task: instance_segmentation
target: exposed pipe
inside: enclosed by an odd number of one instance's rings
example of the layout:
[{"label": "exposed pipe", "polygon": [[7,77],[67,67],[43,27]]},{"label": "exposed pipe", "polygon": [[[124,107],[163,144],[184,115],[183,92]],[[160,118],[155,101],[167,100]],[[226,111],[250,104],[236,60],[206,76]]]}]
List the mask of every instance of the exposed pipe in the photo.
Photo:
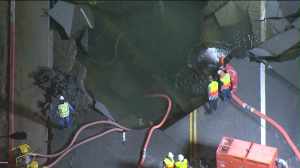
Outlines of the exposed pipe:
[{"label": "exposed pipe", "polygon": [[126,131],[130,130],[130,129],[120,125],[117,123],[112,121],[106,120],[108,121],[96,121],[86,124],[82,126],[81,126],[72,139],[68,146],[59,152],[52,154],[41,154],[35,153],[31,153],[29,154],[33,156],[40,157],[49,158],[56,157],[63,154],[64,153],[70,148],[71,148],[73,144],[74,144],[78,137],[81,132],[87,128],[95,125],[102,124],[107,124],[111,125],[116,126],[116,127]]},{"label": "exposed pipe", "polygon": [[299,161],[300,159],[300,152],[298,148],[292,140],[284,128],[278,123],[271,118],[266,115],[265,115],[258,111],[253,107],[252,107],[246,103],[241,100],[236,94],[232,93],[232,98],[235,103],[236,103],[241,107],[247,111],[253,113],[259,117],[264,119],[271,125],[279,131],[286,141],[291,148],[294,153],[298,159]]},{"label": "exposed pipe", "polygon": [[[15,0],[10,0],[10,7],[9,20],[10,18],[9,27],[10,25],[9,33],[10,37],[9,38],[9,83],[8,90],[9,88],[8,102],[9,106],[8,107],[8,123],[9,121],[8,128],[8,135],[12,135],[15,131],[14,120],[14,115],[15,105],[14,107],[15,101]],[[15,162],[13,156],[12,150],[14,146],[14,140],[10,138],[9,137],[8,160],[9,166],[10,168],[14,168],[15,166]]]},{"label": "exposed pipe", "polygon": [[151,138],[154,131],[155,130],[161,127],[165,122],[171,111],[172,107],[172,102],[171,98],[167,95],[163,94],[155,94],[150,96],[151,97],[158,97],[166,99],[168,102],[168,107],[166,112],[164,116],[161,121],[157,124],[152,126],[149,130],[146,136],[146,141],[145,139],[144,144],[141,153],[138,165],[138,168],[142,168],[143,167],[147,152],[147,149],[149,145],[150,141]]}]

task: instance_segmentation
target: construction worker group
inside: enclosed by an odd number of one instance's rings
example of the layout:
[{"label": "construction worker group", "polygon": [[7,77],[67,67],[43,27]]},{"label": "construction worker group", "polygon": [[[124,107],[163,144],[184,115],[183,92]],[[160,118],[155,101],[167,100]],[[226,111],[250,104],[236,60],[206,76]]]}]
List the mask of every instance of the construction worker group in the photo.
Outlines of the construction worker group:
[{"label": "construction worker group", "polygon": [[178,155],[178,159],[176,162],[174,159],[174,154],[171,152],[170,151],[164,160],[163,159],[164,168],[188,168],[188,160],[181,154]]},{"label": "construction worker group", "polygon": [[[219,94],[221,98],[221,99],[225,101],[228,101],[231,97],[231,85],[232,87],[231,81],[231,77],[222,64],[223,64],[223,60],[221,65],[222,65],[217,72],[218,76],[218,79],[214,79],[214,77],[213,76],[209,76],[208,93],[208,97],[210,109],[211,111],[215,111],[217,108],[218,101],[219,99]],[[218,86],[221,85],[221,87]]]}]

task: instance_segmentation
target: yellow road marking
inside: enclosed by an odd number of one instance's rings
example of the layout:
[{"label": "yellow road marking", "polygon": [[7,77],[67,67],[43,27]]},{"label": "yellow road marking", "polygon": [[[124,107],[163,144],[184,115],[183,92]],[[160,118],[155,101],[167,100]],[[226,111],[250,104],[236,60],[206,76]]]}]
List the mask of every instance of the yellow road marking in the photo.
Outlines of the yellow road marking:
[{"label": "yellow road marking", "polygon": [[192,111],[189,115],[189,145],[190,151],[189,149],[190,158],[193,158],[193,144],[192,146],[193,142],[193,114]]},{"label": "yellow road marking", "polygon": [[193,120],[194,118],[193,123],[193,132],[194,130],[193,134],[194,136],[193,145],[193,149],[194,153],[193,153],[195,160],[197,156],[197,143],[196,145],[197,141],[197,110],[194,110],[193,113],[194,113]]},{"label": "yellow road marking", "polygon": [[197,151],[196,147],[197,139],[197,110],[195,110],[189,114],[189,138],[190,154],[190,158],[193,159],[197,157]]}]

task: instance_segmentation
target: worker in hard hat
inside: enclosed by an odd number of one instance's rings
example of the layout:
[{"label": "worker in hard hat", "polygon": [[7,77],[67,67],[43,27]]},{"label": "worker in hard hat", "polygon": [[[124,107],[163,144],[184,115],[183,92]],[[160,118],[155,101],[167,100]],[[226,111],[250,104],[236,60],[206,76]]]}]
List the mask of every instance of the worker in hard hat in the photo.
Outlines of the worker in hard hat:
[{"label": "worker in hard hat", "polygon": [[179,154],[178,157],[178,161],[175,162],[175,168],[188,168],[188,160],[184,158],[185,157],[181,154]]},{"label": "worker in hard hat", "polygon": [[213,111],[214,109],[214,112],[217,108],[219,93],[219,83],[215,80],[214,80],[212,76],[209,76],[208,94],[208,95],[210,110]]},{"label": "worker in hard hat", "polygon": [[174,154],[171,152],[169,152],[167,156],[164,160],[163,163],[164,161],[164,168],[174,168],[175,167]]},{"label": "worker in hard hat", "polygon": [[32,161],[32,156],[29,155],[29,154],[31,151],[31,147],[27,144],[22,144],[18,145],[15,149],[14,147],[13,150],[15,156],[16,162],[16,166],[19,167],[25,167],[31,163]]},{"label": "worker in hard hat", "polygon": [[231,97],[231,89],[230,91],[231,85],[231,79],[230,74],[225,71],[226,70],[221,69],[219,71],[218,69],[218,74],[220,78],[219,77],[221,84],[222,82],[221,90],[221,94],[224,101],[226,101],[230,99]]},{"label": "worker in hard hat", "polygon": [[59,120],[59,123],[61,127],[66,128],[66,127],[70,128],[72,125],[72,117],[70,113],[73,113],[75,111],[73,107],[67,102],[63,96],[61,96],[59,97],[60,105],[59,103],[57,110],[58,108],[57,112]]}]

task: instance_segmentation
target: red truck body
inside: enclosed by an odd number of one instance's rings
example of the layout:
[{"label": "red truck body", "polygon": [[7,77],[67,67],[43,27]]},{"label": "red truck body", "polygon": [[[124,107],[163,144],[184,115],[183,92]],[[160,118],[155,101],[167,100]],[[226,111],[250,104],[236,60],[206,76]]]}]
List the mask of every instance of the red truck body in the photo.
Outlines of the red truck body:
[{"label": "red truck body", "polygon": [[276,164],[276,160],[278,156],[278,152],[277,148],[275,148],[254,143],[231,138],[227,137],[223,137],[223,138],[217,150],[216,154],[217,164],[217,168],[277,168]]}]

